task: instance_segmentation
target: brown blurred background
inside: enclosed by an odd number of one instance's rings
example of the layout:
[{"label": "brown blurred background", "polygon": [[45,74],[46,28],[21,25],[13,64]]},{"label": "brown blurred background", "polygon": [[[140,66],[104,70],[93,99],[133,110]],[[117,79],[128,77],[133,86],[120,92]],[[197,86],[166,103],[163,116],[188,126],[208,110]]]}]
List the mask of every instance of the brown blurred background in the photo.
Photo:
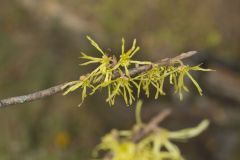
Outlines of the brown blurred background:
[{"label": "brown blurred background", "polygon": [[[85,35],[91,35],[104,49],[111,48],[112,52],[118,54],[121,46],[121,37],[125,36],[129,47],[134,37],[137,39],[142,51],[135,57],[142,60],[153,60],[174,56],[185,51],[196,50],[201,53],[189,59],[188,63],[195,64],[204,63],[205,67],[217,70],[217,72],[193,74],[199,81],[205,93],[202,97],[197,94],[196,90],[192,87],[191,95],[185,95],[185,100],[181,103],[176,95],[172,95],[169,88],[168,95],[157,100],[141,97],[144,101],[143,118],[146,122],[154,115],[165,107],[172,107],[174,112],[161,126],[174,130],[194,126],[204,118],[211,119],[211,127],[202,135],[185,143],[178,143],[187,159],[202,160],[240,160],[240,66],[239,62],[240,58],[240,1],[236,0],[229,1],[219,0],[208,1],[204,0],[184,0],[180,1],[174,0],[133,0],[129,1],[125,0],[114,1],[108,0],[0,0],[0,99],[20,95],[47,88],[60,83],[77,79],[81,74],[86,73],[91,69],[77,66],[83,61],[78,59],[81,51],[95,56],[99,53],[88,44]],[[113,128],[122,129],[129,129],[134,123],[134,106],[126,107],[120,97],[114,107],[109,107],[103,94],[99,93],[87,99],[81,108],[77,107],[80,100],[80,91],[63,97],[61,94],[31,103],[14,106],[0,110],[0,159],[7,160],[17,160],[21,159],[28,160],[53,160],[66,159],[71,160],[88,159],[94,146],[99,143],[101,137]]]}]

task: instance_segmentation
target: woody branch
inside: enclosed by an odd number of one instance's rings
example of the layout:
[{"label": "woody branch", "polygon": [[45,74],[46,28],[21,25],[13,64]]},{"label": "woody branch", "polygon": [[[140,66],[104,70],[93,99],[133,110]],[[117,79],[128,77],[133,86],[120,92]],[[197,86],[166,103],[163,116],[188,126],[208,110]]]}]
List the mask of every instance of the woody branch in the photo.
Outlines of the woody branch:
[{"label": "woody branch", "polygon": [[[64,90],[63,87],[67,82],[60,84],[44,90],[39,91],[25,95],[13,97],[8,98],[0,100],[0,108],[3,108],[12,105],[16,104],[20,104],[33,101],[47,97],[54,95],[63,91]],[[186,59],[196,54],[198,52],[194,51],[190,51],[190,52],[183,53],[175,57],[171,58],[166,58],[154,63],[160,66],[169,65],[170,65],[175,62],[181,60]],[[151,70],[152,66],[153,65],[144,65],[142,66],[141,66],[129,69],[129,75],[132,77],[148,71]],[[113,79],[115,79],[121,76],[118,72],[117,72],[113,74]]]}]

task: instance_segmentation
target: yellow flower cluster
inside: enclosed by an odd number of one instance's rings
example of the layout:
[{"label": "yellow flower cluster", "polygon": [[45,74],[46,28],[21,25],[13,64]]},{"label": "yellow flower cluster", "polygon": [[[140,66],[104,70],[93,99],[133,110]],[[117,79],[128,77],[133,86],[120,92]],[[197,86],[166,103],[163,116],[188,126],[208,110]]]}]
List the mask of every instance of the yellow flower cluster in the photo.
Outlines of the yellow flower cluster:
[{"label": "yellow flower cluster", "polygon": [[[195,127],[191,128],[184,129],[177,131],[170,131],[166,129],[157,127],[153,131],[153,132],[142,139],[139,142],[135,143],[132,140],[133,135],[134,137],[135,129],[131,130],[117,131],[119,130],[113,130],[108,134],[103,137],[100,144],[96,147],[93,153],[93,157],[99,157],[99,152],[103,151],[107,151],[113,156],[112,160],[185,160],[181,153],[177,145],[175,145],[172,141],[184,142],[189,139],[197,136],[203,132],[209,125],[209,120],[203,120],[200,124]],[[140,123],[141,119],[140,113],[142,103],[139,101],[136,107],[136,122],[138,127],[144,127],[144,125]]]},{"label": "yellow flower cluster", "polygon": [[[122,96],[127,106],[132,104],[132,103],[136,98],[133,93],[133,87],[138,89],[138,98],[142,89],[145,93],[148,98],[150,95],[150,87],[154,87],[156,89],[155,98],[157,98],[161,95],[165,95],[163,88],[166,78],[169,77],[170,84],[174,86],[175,93],[179,93],[179,96],[182,101],[183,97],[182,91],[189,91],[184,82],[185,75],[190,78],[190,79],[196,87],[200,95],[202,95],[202,91],[200,87],[196,81],[191,75],[188,71],[212,71],[209,69],[204,69],[200,67],[200,65],[192,67],[184,64],[180,61],[175,62],[168,66],[160,66],[151,62],[147,61],[141,61],[133,60],[132,57],[140,50],[140,46],[136,46],[136,39],[134,39],[132,46],[129,50],[125,50],[125,41],[123,37],[122,42],[122,50],[118,61],[114,54],[111,56],[104,52],[94,40],[87,36],[87,38],[90,42],[100,53],[102,57],[93,57],[83,53],[82,54],[81,58],[88,61],[80,65],[87,65],[95,63],[99,65],[90,73],[84,76],[81,76],[79,80],[67,83],[62,89],[66,89],[64,96],[70,92],[74,91],[79,88],[83,89],[82,90],[82,100],[81,104],[88,95],[92,95],[98,90],[103,88],[107,88],[108,92],[108,96],[106,100],[110,105],[114,105],[116,96]],[[134,77],[131,77],[130,68],[131,70],[132,65],[138,66],[145,65],[151,65],[151,70],[140,74]],[[118,78],[113,78],[115,74],[119,74]]]}]

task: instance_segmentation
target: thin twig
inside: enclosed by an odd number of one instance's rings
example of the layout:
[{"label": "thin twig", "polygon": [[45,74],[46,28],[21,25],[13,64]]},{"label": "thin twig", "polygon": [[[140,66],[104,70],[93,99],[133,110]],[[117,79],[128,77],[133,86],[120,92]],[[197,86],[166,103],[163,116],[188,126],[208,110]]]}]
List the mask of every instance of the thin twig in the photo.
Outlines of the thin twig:
[{"label": "thin twig", "polygon": [[61,84],[47,89],[36,92],[29,94],[21,96],[13,97],[1,100],[0,103],[0,107],[5,107],[10,105],[19,104],[20,104],[36,100],[44,98],[55,94],[62,91],[62,86],[67,83],[63,83],[65,84]]},{"label": "thin twig", "polygon": [[139,142],[142,139],[146,136],[153,132],[163,120],[165,120],[171,113],[171,109],[167,108],[169,109],[166,109],[161,112],[157,115],[151,119],[151,120],[144,128],[139,130],[138,132],[133,135],[132,140],[135,143]]},{"label": "thin twig", "polygon": [[[41,99],[46,97],[51,96],[63,91],[64,89],[62,88],[67,82],[64,83],[50,88],[44,90],[21,96],[12,97],[1,100],[0,101],[0,108],[1,108],[16,104],[20,104]],[[173,58],[166,58],[161,60],[155,63],[158,64],[160,66],[166,65],[170,65],[175,62],[181,60],[188,58],[196,54],[198,52],[194,51],[190,51],[190,52],[183,53]],[[129,75],[133,77],[137,75],[148,71],[151,70],[152,66],[153,65],[144,65],[142,66],[130,69],[129,70]],[[113,74],[113,79],[120,77],[119,73],[117,72]]]}]

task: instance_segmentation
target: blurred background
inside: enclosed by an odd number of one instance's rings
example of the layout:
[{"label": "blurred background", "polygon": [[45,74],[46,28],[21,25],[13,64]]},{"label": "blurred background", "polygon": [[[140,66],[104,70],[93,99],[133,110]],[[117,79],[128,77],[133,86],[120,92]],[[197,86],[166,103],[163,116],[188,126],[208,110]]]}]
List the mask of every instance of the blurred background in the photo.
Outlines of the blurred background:
[{"label": "blurred background", "polygon": [[[144,100],[143,119],[146,123],[152,117],[166,107],[172,108],[173,112],[169,118],[162,123],[162,126],[174,130],[194,126],[206,117],[211,120],[211,127],[200,136],[185,143],[178,143],[187,159],[202,160],[240,160],[240,134],[240,33],[240,1],[236,0],[229,1],[219,0],[184,0],[180,1],[174,0],[133,0],[129,1],[125,0],[117,1],[104,0],[0,0],[0,99],[29,93],[50,87],[68,81],[78,79],[79,75],[86,73],[91,70],[91,67],[81,67],[77,65],[84,61],[78,59],[81,51],[97,57],[97,51],[89,44],[85,37],[90,34],[104,49],[110,48],[114,54],[118,55],[121,47],[121,38],[125,37],[129,47],[134,37],[142,49],[135,58],[142,60],[148,60],[155,61],[163,58],[175,56],[184,51],[196,50],[201,53],[189,59],[185,63],[196,64],[204,63],[204,67],[217,70],[217,72],[205,73],[197,73],[193,76],[198,79],[204,91],[204,96],[200,96],[190,82],[191,94],[185,95],[184,101],[180,102],[177,96],[171,93],[171,89],[166,88],[168,95],[157,100],[152,98],[148,99],[143,95],[140,97]],[[30,103],[12,106],[0,111],[0,159],[7,160],[36,160],[40,159],[51,160],[67,159],[72,160],[89,159],[92,150],[100,141],[100,137],[114,128],[119,129],[130,129],[135,122],[134,113],[134,105],[130,107],[125,107],[123,100],[119,97],[114,107],[109,107],[102,93],[98,93],[86,99],[85,103],[79,108],[80,92],[75,92],[64,97],[60,94]]]}]

